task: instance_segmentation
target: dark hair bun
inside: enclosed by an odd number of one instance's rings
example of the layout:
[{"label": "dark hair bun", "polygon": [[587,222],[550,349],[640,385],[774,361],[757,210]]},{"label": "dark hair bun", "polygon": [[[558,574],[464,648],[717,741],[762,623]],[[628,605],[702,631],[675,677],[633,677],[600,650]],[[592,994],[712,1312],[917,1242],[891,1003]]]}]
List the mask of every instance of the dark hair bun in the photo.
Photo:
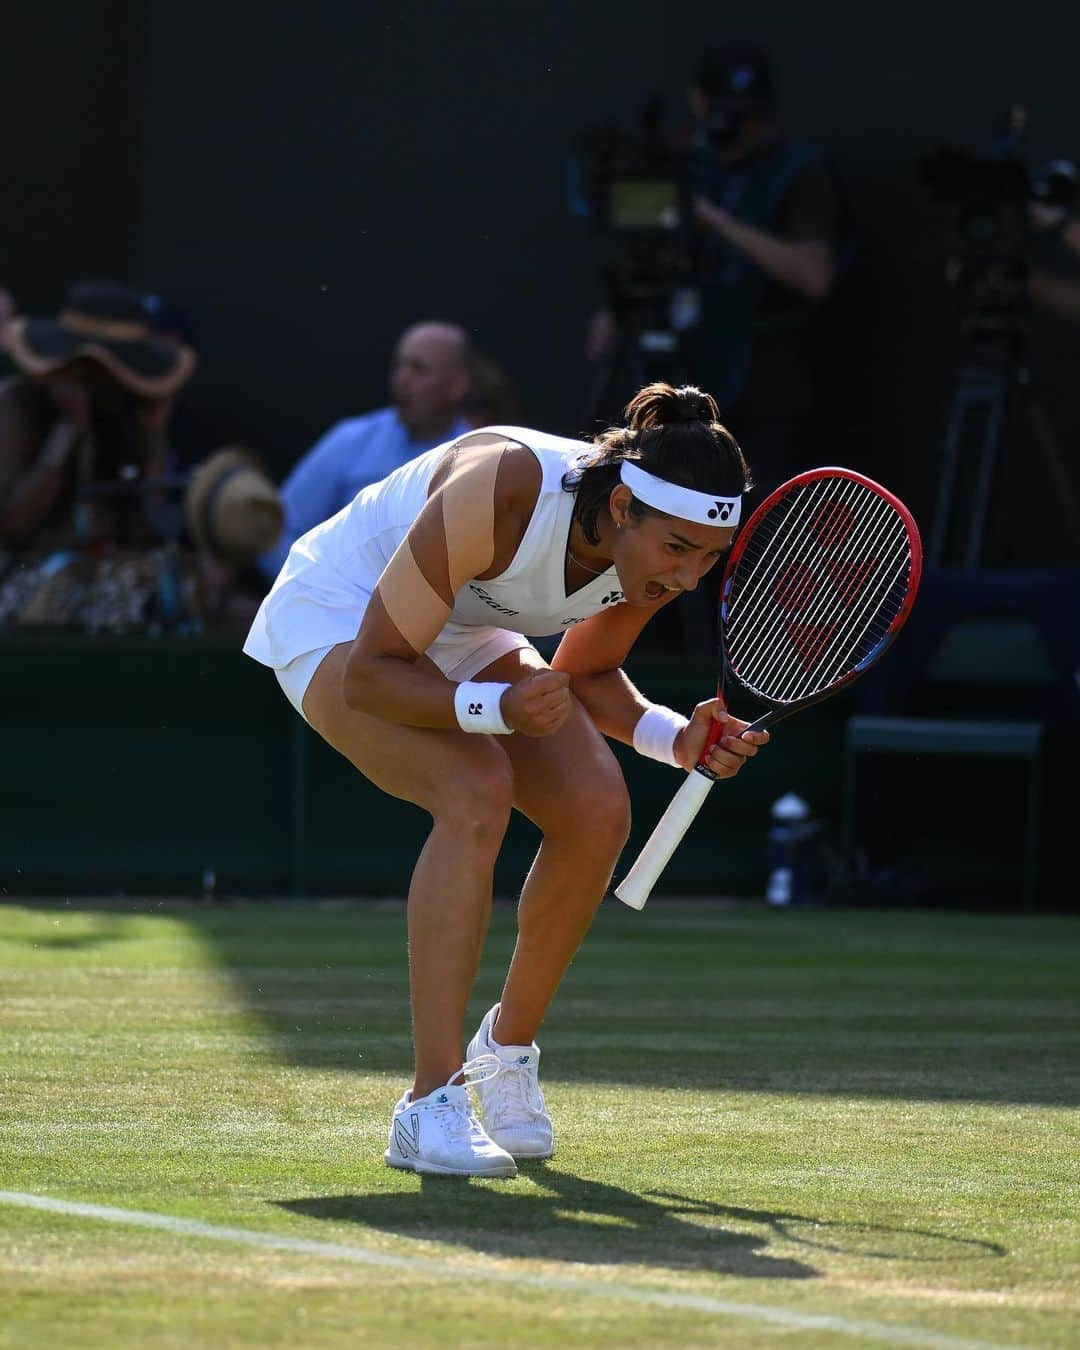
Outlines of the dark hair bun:
[{"label": "dark hair bun", "polygon": [[626,424],[631,430],[644,432],[680,422],[719,423],[719,409],[713,397],[694,386],[687,385],[677,388],[665,382],[656,382],[642,388],[627,405],[625,412]]}]

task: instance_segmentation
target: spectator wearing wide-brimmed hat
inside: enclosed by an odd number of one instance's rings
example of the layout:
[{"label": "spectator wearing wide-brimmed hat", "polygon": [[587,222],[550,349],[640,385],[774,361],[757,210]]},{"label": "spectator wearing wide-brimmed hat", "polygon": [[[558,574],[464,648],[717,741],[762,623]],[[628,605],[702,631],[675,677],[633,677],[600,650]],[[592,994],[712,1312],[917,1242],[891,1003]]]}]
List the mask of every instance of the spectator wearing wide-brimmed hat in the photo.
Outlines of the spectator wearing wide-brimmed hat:
[{"label": "spectator wearing wide-brimmed hat", "polygon": [[54,318],[14,317],[5,327],[5,344],[19,368],[32,376],[46,376],[82,356],[99,363],[124,387],[147,398],[171,397],[183,384],[194,370],[195,354],[190,347],[167,340],[155,332],[143,294],[115,283],[79,283],[69,290],[60,313]]},{"label": "spectator wearing wide-brimmed hat", "polygon": [[[93,631],[213,631],[246,631],[266,584],[251,561],[276,543],[285,515],[276,489],[253,452],[229,446],[203,459],[190,476],[165,470],[173,458],[168,440],[174,395],[193,372],[195,357],[186,315],[160,299],[111,282],[72,286],[56,319],[10,318],[2,331],[18,374],[0,385],[0,627],[64,626]],[[169,614],[162,611],[161,596],[176,592]],[[166,494],[184,489],[183,511]],[[123,606],[114,604],[121,579]]]},{"label": "spectator wearing wide-brimmed hat", "polygon": [[[0,384],[0,545],[10,550],[40,545],[90,545],[110,542],[138,546],[149,537],[145,515],[150,495],[138,490],[141,481],[162,476],[166,465],[166,434],[173,398],[194,370],[195,354],[190,347],[155,334],[141,293],[121,284],[104,282],[74,284],[56,317],[13,317],[3,326],[2,339],[18,374]],[[125,483],[131,491],[108,496],[108,488]]]},{"label": "spectator wearing wide-brimmed hat", "polygon": [[257,456],[245,448],[226,446],[210,455],[192,473],[185,494],[185,519],[189,535],[195,547],[200,594],[200,610],[206,631],[219,634],[246,632],[265,592],[265,582],[253,561],[276,544],[284,525],[284,508],[278,492]]}]

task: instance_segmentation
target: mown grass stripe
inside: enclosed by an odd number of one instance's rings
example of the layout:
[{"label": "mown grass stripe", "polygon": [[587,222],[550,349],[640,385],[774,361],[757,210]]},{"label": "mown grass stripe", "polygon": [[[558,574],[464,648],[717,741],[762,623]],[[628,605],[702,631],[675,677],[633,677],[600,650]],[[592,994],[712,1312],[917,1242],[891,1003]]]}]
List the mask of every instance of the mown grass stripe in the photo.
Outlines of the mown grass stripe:
[{"label": "mown grass stripe", "polygon": [[[636,1287],[615,1282],[581,1280],[484,1267],[482,1278],[521,1287],[692,1311],[765,1323],[802,1331],[822,1331],[929,1350],[1007,1350],[994,1343],[951,1336],[917,1328],[726,1300],[680,1292]],[[418,1277],[461,1279],[467,1268],[424,1256],[404,1256],[366,1248],[212,1224],[181,1217],[71,1201],[31,1193],[0,1191],[0,1203],[98,1221],[159,1230],[177,1235],[222,1241],[404,1271]]]}]

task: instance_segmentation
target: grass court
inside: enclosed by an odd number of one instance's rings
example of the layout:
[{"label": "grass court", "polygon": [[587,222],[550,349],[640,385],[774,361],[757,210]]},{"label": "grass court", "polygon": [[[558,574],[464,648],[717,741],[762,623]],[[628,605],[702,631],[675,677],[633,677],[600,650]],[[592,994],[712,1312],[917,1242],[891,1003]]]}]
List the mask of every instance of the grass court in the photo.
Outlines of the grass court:
[{"label": "grass court", "polygon": [[[543,1081],[557,1131],[557,1157],[504,1182],[425,1178],[389,1170],[381,1161],[392,1104],[410,1076],[403,903],[4,905],[0,927],[0,1346],[556,1346],[596,1347],[1075,1346],[1079,1322],[1077,921],[1067,917],[830,910],[776,913],[755,905],[659,902],[637,915],[608,900],[543,1030]],[[496,996],[513,938],[513,908],[498,905],[473,1006],[477,1018]],[[64,1201],[101,1209],[61,1212]]]}]

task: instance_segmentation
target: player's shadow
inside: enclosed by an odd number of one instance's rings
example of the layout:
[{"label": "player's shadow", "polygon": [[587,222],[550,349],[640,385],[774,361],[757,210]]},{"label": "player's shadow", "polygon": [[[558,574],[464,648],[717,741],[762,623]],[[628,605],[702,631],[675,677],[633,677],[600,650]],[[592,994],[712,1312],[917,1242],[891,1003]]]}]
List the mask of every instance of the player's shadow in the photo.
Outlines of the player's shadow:
[{"label": "player's shadow", "polygon": [[839,1252],[881,1259],[940,1261],[958,1256],[997,1257],[1006,1253],[995,1244],[922,1230],[818,1219],[789,1213],[748,1209],[657,1191],[641,1194],[573,1175],[544,1164],[531,1164],[521,1169],[540,1190],[524,1192],[513,1184],[475,1185],[457,1178],[417,1177],[415,1189],[274,1202],[294,1213],[337,1222],[349,1222],[401,1236],[445,1242],[504,1257],[609,1264],[644,1264],[750,1278],[810,1279],[821,1274],[810,1263],[768,1251],[773,1240],[818,1251]]},{"label": "player's shadow", "polygon": [[970,1259],[1000,1258],[1009,1254],[1004,1246],[982,1239],[968,1238],[922,1229],[854,1221],[822,1219],[792,1213],[757,1210],[705,1201],[661,1191],[649,1191],[648,1195],[671,1204],[673,1214],[704,1215],[765,1226],[786,1243],[832,1253],[874,1259],[929,1263],[955,1260],[960,1256]]},{"label": "player's shadow", "polygon": [[500,1257],[575,1262],[661,1265],[673,1269],[698,1269],[750,1278],[809,1279],[820,1273],[802,1262],[768,1254],[769,1235],[714,1222],[709,1214],[702,1224],[699,1211],[689,1218],[664,1199],[654,1199],[608,1184],[582,1179],[540,1163],[522,1169],[543,1190],[523,1192],[513,1184],[473,1185],[460,1178],[419,1176],[414,1189],[280,1201],[281,1208],[319,1219],[350,1222],[407,1237],[451,1243]]}]

